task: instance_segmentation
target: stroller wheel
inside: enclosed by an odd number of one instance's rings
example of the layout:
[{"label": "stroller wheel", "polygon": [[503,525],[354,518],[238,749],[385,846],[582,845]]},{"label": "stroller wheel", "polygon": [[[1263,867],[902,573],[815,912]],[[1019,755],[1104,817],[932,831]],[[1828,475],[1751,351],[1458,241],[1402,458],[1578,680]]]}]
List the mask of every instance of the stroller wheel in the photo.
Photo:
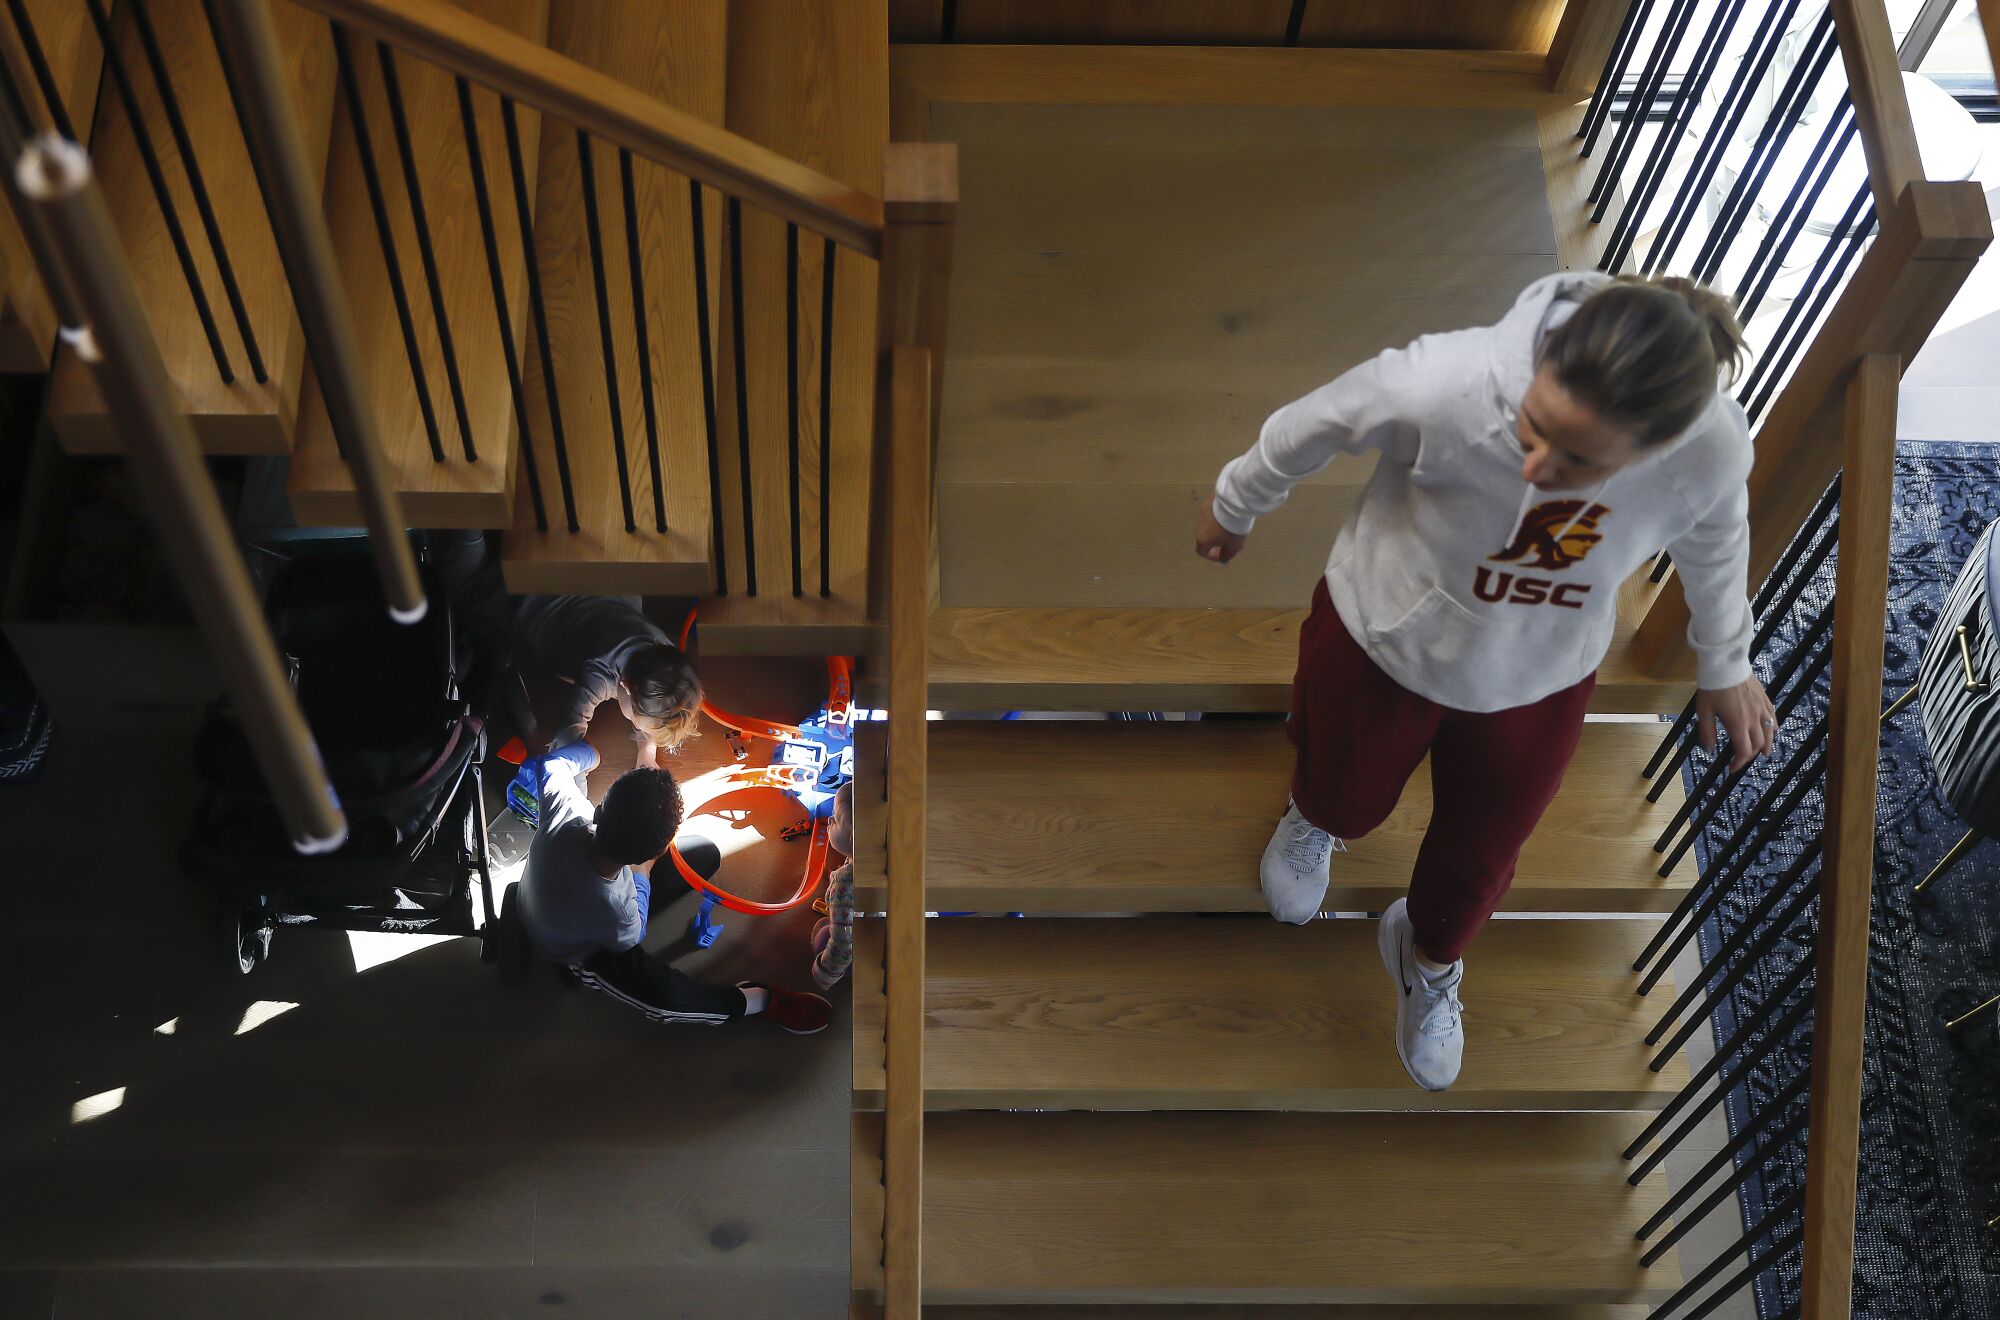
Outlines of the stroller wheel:
[{"label": "stroller wheel", "polygon": [[521,926],[517,902],[516,888],[510,887],[504,895],[496,922],[483,941],[482,956],[497,963],[502,985],[518,986],[525,982],[529,971],[530,955],[526,939]]},{"label": "stroller wheel", "polygon": [[216,929],[219,953],[225,966],[238,975],[247,975],[268,958],[272,935],[272,927],[263,920],[261,906],[252,906],[237,899],[224,897],[218,905]]}]

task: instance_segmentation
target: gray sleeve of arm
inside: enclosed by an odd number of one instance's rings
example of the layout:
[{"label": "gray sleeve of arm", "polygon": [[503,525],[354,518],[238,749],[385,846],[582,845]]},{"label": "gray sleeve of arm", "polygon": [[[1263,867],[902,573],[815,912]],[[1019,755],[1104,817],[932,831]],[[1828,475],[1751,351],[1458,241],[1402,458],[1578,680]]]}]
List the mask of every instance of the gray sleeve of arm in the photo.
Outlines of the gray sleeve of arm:
[{"label": "gray sleeve of arm", "polygon": [[601,661],[593,661],[586,665],[568,694],[552,745],[561,746],[584,740],[597,707],[616,698],[619,675],[608,665]]}]

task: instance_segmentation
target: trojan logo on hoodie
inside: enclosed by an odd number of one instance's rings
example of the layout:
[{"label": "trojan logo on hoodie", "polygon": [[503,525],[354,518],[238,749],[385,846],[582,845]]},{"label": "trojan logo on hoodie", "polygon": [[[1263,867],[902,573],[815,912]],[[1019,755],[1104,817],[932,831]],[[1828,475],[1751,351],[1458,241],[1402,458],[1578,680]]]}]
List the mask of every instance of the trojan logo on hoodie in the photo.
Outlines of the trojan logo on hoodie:
[{"label": "trojan logo on hoodie", "polygon": [[[1519,564],[1523,568],[1560,572],[1583,560],[1603,538],[1597,528],[1600,520],[1611,511],[1603,505],[1573,499],[1544,502],[1527,513],[1510,545],[1488,558],[1495,562]],[[1588,583],[1561,583],[1520,573],[1491,570],[1482,565],[1477,571],[1474,590],[1478,598],[1489,603],[1544,604],[1581,610],[1582,598],[1592,589]]]}]

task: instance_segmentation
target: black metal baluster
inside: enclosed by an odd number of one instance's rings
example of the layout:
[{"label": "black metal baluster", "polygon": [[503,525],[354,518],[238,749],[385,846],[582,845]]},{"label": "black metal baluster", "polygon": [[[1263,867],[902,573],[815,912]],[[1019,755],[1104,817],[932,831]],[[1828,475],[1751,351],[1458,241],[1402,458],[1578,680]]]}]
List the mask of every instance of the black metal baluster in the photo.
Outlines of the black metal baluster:
[{"label": "black metal baluster", "polygon": [[162,215],[222,383],[234,384],[235,376],[187,240],[122,54],[118,51],[102,0],[86,0],[86,6],[105,52],[107,70],[111,73],[114,87],[131,126],[135,142]]},{"label": "black metal baluster", "polygon": [[[1651,1320],[1660,1320],[1675,1308],[1693,1297],[1732,1261],[1768,1235],[1775,1224],[1792,1214],[1803,1202],[1803,1189],[1791,1194],[1734,1244],[1654,1312]],[[1773,1238],[1769,1247],[1761,1252],[1752,1252],[1745,1266],[1697,1308],[1687,1313],[1683,1320],[1702,1320],[1759,1272],[1788,1250],[1803,1233],[1803,1219]]]},{"label": "black metal baluster", "polygon": [[1601,222],[1621,182],[1625,169],[1641,135],[1640,130],[1649,119],[1675,52],[1697,7],[1696,0],[1673,0],[1660,41],[1655,47],[1642,74],[1637,96],[1614,137],[1610,154],[1594,181],[1588,200],[1595,204],[1591,216],[1592,224]]},{"label": "black metal baluster", "polygon": [[1872,198],[1872,186],[1863,186],[1857,192],[1823,245],[1820,253],[1801,288],[1801,295],[1791,301],[1765,352],[1737,390],[1739,402],[1753,396],[1776,363],[1785,358],[1785,349],[1809,307],[1817,306],[1816,296],[1837,279],[1829,275],[1836,254],[1850,236]]},{"label": "black metal baluster", "polygon": [[522,244],[526,280],[544,377],[552,437],[568,530],[574,534],[579,528],[545,305],[538,267],[532,214],[528,200],[525,164],[520,139],[515,101],[503,95],[500,99],[504,135],[512,180],[517,222]]},{"label": "black metal baluster", "polygon": [[1785,147],[1836,47],[1830,10],[1823,14],[1811,35],[1799,64],[1792,70],[1770,116],[1766,120],[1697,257],[1691,274],[1698,282],[1711,282],[1754,205],[1770,172]]},{"label": "black metal baluster", "polygon": [[786,285],[788,440],[792,595],[796,598],[802,596],[800,413],[800,395],[798,374],[799,296],[799,253],[797,224],[788,222],[786,228]]},{"label": "black metal baluster", "polygon": [[6,112],[11,116],[7,126],[14,138],[24,142],[36,135],[39,131],[24,95],[12,73],[5,65],[4,61],[0,61],[0,99],[4,99]]},{"label": "black metal baluster", "polygon": [[718,595],[728,595],[726,548],[723,527],[718,428],[705,240],[705,224],[701,185],[698,180],[689,179],[694,274],[695,305],[706,436],[712,552],[716,574]]},{"label": "black metal baluster", "polygon": [[1654,0],[1633,0],[1628,9],[1625,20],[1607,63],[1607,70],[1600,80],[1576,134],[1584,143],[1580,154],[1587,158],[1594,149],[1599,132],[1610,116],[1632,57],[1638,48],[1644,23],[1652,9]]},{"label": "black metal baluster", "polygon": [[268,374],[219,225],[178,98],[171,80],[145,0],[130,0],[133,19],[173,137],[175,141],[213,258],[255,381],[260,384],[268,383]]},{"label": "black metal baluster", "polygon": [[[1803,653],[1811,647],[1829,624],[1826,613],[1822,612],[1808,628],[1801,640],[1779,665],[1768,687],[1774,693],[1786,684],[1800,662]],[[1647,801],[1658,802],[1671,776],[1690,755],[1696,743],[1691,739],[1663,776],[1651,786],[1647,794]],[[1765,626],[1775,632],[1775,626],[1789,613],[1792,602],[1788,601],[1784,609],[1777,612]],[[1664,851],[1666,835],[1656,845],[1656,851]],[[1805,583],[1803,579],[1798,586],[1801,592]],[[1753,654],[1760,648],[1753,647]]]},{"label": "black metal baluster", "polygon": [[[1638,1141],[1642,1145],[1665,1129],[1727,1064],[1758,1038],[1757,1034],[1765,1024],[1761,1018],[1747,1017],[1739,1022],[1727,1041],[1719,1045],[1712,1056],[1690,1075],[1689,1081],[1653,1119]],[[1786,1004],[1812,973],[1812,960],[1809,956],[1802,959],[1784,978],[1779,989],[1770,996],[1768,1003],[1778,1005]]]},{"label": "black metal baluster", "polygon": [[[1684,834],[1665,856],[1660,872],[1663,876],[1671,873],[1726,802],[1738,783],[1742,782],[1752,766],[1746,765],[1743,770],[1731,773],[1720,793],[1702,804],[1692,816]],[[1830,664],[1831,648],[1822,648],[1799,684],[1789,693],[1776,701],[1776,717],[1781,726],[1803,698],[1812,688]],[[1723,758],[1718,753],[1716,765],[1723,764]]]},{"label": "black metal baluster", "polygon": [[618,152],[625,223],[638,370],[646,428],[656,532],[665,533],[667,528],[648,327],[648,317],[643,272],[643,258],[638,229],[636,197],[632,154],[622,146]]},{"label": "black metal baluster", "polygon": [[[1691,1178],[1674,1192],[1634,1235],[1644,1242],[1670,1220],[1676,1218],[1680,1210],[1708,1180],[1754,1143],[1758,1143],[1771,1126],[1789,1111],[1799,1098],[1806,1094],[1810,1078],[1810,1065],[1797,1073],[1771,1102],[1753,1115],[1750,1121]],[[1713,1206],[1707,1206],[1677,1221],[1682,1227],[1699,1222]],[[1744,1163],[1746,1168],[1755,1169],[1762,1167],[1765,1155]],[[1774,1138],[1765,1153],[1780,1148],[1786,1138]]]},{"label": "black metal baluster", "polygon": [[356,149],[372,211],[380,247],[433,460],[441,463],[445,458],[427,379],[427,374],[406,293],[402,271],[357,78],[349,52],[345,29],[337,23],[332,28],[338,75],[355,139]]},{"label": "black metal baluster", "polygon": [[[548,525],[538,465],[534,451],[520,365],[513,339],[513,323],[505,291],[492,205],[470,88],[466,78],[456,77],[455,82],[492,292],[500,341],[503,352],[537,530],[546,533]],[[528,241],[524,234],[524,252]]]},{"label": "black metal baluster", "polygon": [[1831,236],[1828,247],[1839,245],[1841,251],[1814,292],[1792,338],[1779,348],[1767,351],[1760,366],[1767,371],[1762,387],[1746,407],[1746,415],[1754,424],[1786,378],[1788,370],[1811,336],[1813,330],[1834,293],[1845,286],[1848,274],[1875,228],[1876,214],[1871,189],[1863,188],[1861,194],[1864,205],[1860,218],[1848,234]]},{"label": "black metal baluster", "polygon": [[740,486],[745,554],[745,594],[752,597],[757,595],[757,545],[755,535],[745,341],[741,205],[739,199],[730,196],[726,203],[731,262],[732,331],[734,355],[734,379],[737,402],[736,414],[739,448]]},{"label": "black metal baluster", "polygon": [[478,461],[448,313],[444,298],[403,99],[392,51],[385,43],[377,42],[378,59],[413,223],[448,382],[467,463]]},{"label": "black metal baluster", "polygon": [[[1753,766],[1754,762],[1741,769],[1731,773],[1721,793],[1703,803],[1691,816],[1685,834],[1665,856],[1661,874],[1670,873],[1724,805],[1729,795]],[[1831,649],[1822,649],[1800,684],[1776,702],[1776,718],[1781,726],[1825,671],[1830,661]],[[1722,758],[1718,753],[1717,764],[1721,764]]]},{"label": "black metal baluster", "polygon": [[[25,7],[24,0],[7,0],[8,8],[33,74],[57,132],[65,139],[76,142],[77,136],[66,109],[32,20]],[[34,132],[34,121],[10,76],[6,82],[24,126],[24,133]]]},{"label": "black metal baluster", "polygon": [[[1736,849],[1749,831],[1767,827],[1771,820],[1764,812],[1776,794],[1794,792],[1802,780],[1797,777],[1808,772],[1809,761],[1821,751],[1814,743],[1814,736],[1823,730],[1821,724],[1814,724],[1814,733],[1804,737],[1792,751],[1792,757],[1764,788],[1756,803],[1738,824],[1726,842],[1709,855],[1708,866],[1718,874],[1736,862]],[[1671,877],[1686,852],[1685,846],[1677,846],[1660,864],[1660,878]],[[1761,848],[1768,839],[1761,835],[1756,842],[1756,848]],[[1787,804],[1779,810],[1789,810],[1797,804]],[[1696,829],[1706,828],[1706,823]]]},{"label": "black metal baluster", "polygon": [[1694,107],[1698,105],[1719,62],[1724,41],[1739,19],[1745,0],[1726,0],[1718,7],[1695,54],[1691,72],[1683,77],[1672,98],[1667,122],[1660,131],[1639,176],[1639,183],[1620,214],[1599,269],[1615,273],[1628,258],[1644,217],[1667,173],[1672,157],[1689,126]]},{"label": "black metal baluster", "polygon": [[1801,0],[1785,0],[1766,9],[1723,102],[1697,153],[1675,203],[1641,269],[1650,274],[1666,268],[1700,208],[1726,153],[1727,147],[1743,124],[1761,82],[1781,46],[1785,32]]},{"label": "black metal baluster", "polygon": [[[1699,1000],[1702,1009],[1683,1018],[1673,1036],[1662,1045],[1651,1067],[1657,1073],[1713,1013],[1759,961],[1771,952],[1818,895],[1819,878],[1816,874],[1801,887],[1792,889],[1797,877],[1810,869],[1818,854],[1816,850],[1795,862],[1778,882],[1767,889],[1751,913],[1682,993],[1646,1037],[1648,1045],[1657,1044],[1668,1027]],[[1769,917],[1769,923],[1753,939],[1744,939]],[[1720,968],[1722,977],[1710,988],[1709,981]],[[1740,952],[1743,957],[1732,963],[1727,961]]]},{"label": "black metal baluster", "polygon": [[1835,107],[1785,201],[1758,244],[1736,296],[1739,317],[1747,323],[1809,221],[1813,209],[1858,130],[1851,102],[1844,93]]},{"label": "black metal baluster", "polygon": [[[1810,740],[1801,743],[1782,776],[1771,784],[1754,812],[1748,815],[1711,871],[1697,880],[1634,962],[1633,971],[1648,971],[1638,992],[1646,995],[1664,972],[1669,962],[1701,926],[1745,867],[1759,857],[1790,811],[1796,808],[1817,778],[1804,778],[1802,768],[1822,753]],[[1772,812],[1762,810],[1781,789],[1786,800]],[[1748,845],[1738,850],[1747,831]]]},{"label": "black metal baluster", "polygon": [[821,319],[819,488],[820,592],[822,598],[830,597],[831,439],[834,306],[838,245],[830,238],[824,240]]},{"label": "black metal baluster", "polygon": [[578,157],[600,337],[603,353],[610,422],[625,532],[631,533],[637,530],[632,500],[622,410],[622,392],[619,385],[602,240],[591,139],[580,127],[576,132]]},{"label": "black metal baluster", "polygon": [[[1753,603],[1753,615],[1763,619],[1751,643],[1750,655],[1754,657],[1763,651],[1835,544],[1834,535],[1822,535],[1827,515],[1837,502],[1839,479],[1837,474],[1801,529],[1760,587]],[[1695,699],[1691,698],[1641,774],[1647,780],[1661,773],[1661,767],[1671,749],[1678,745],[1682,751],[1666,773],[1676,771],[1694,745],[1692,741],[1682,745],[1681,740],[1691,727],[1696,711]],[[1800,557],[1806,554],[1808,546],[1813,546],[1811,562],[1802,571],[1794,572]],[[1780,581],[1784,583],[1781,603],[1770,600]],[[1658,801],[1659,793],[1651,793],[1649,800]]]},{"label": "black metal baluster", "polygon": [[[1761,1066],[1785,1044],[1813,1008],[1813,996],[1808,994],[1801,997],[1779,1020],[1772,1030],[1739,1058],[1733,1071],[1726,1068],[1717,1084],[1683,1116],[1681,1123],[1649,1153],[1628,1176],[1628,1185],[1637,1186],[1723,1102],[1727,1095],[1737,1089],[1752,1070]],[[1648,1133],[1635,1141],[1623,1153],[1623,1159],[1632,1160],[1655,1132],[1650,1128]]]}]

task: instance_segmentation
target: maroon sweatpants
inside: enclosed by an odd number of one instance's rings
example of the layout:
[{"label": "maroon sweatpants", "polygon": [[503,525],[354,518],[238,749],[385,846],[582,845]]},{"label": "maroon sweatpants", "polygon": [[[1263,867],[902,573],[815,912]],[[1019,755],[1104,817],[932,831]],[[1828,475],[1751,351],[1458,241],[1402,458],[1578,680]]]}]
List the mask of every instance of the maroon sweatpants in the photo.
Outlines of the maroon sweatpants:
[{"label": "maroon sweatpants", "polygon": [[1411,878],[1407,904],[1419,952],[1438,964],[1458,959],[1511,886],[1519,853],[1553,799],[1578,744],[1595,676],[1532,704],[1486,713],[1464,713],[1405,690],[1372,662],[1351,636],[1321,581],[1302,629],[1288,736],[1298,751],[1292,794],[1305,819],[1341,839],[1360,839],[1387,818],[1425,754],[1432,756],[1433,812]]}]

